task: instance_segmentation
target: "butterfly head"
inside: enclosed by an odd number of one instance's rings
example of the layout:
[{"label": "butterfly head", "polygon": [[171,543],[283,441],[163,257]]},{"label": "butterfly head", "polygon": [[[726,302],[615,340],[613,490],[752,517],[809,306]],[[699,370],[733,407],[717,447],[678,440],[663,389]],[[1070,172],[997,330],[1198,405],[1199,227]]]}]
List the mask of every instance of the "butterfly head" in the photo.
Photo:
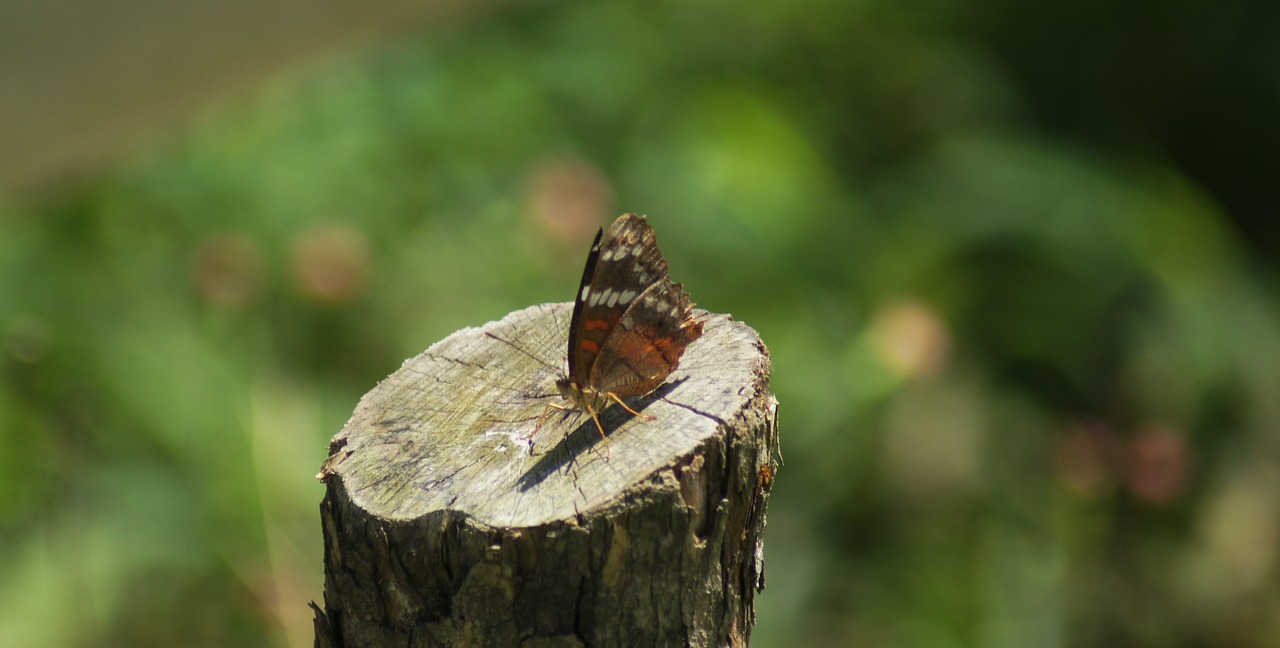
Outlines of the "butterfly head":
[{"label": "butterfly head", "polygon": [[606,393],[579,384],[577,380],[569,376],[564,376],[556,380],[556,387],[561,396],[579,409],[590,412],[598,412],[604,409],[608,403],[608,397]]}]

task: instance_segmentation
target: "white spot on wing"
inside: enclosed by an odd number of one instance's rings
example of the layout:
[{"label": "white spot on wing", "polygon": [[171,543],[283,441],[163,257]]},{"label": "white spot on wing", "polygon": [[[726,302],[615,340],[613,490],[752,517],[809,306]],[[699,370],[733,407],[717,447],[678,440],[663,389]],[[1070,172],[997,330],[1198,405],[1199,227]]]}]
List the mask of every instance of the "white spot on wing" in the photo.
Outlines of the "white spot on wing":
[{"label": "white spot on wing", "polygon": [[613,292],[610,288],[606,288],[599,292],[592,294],[589,301],[589,305],[593,307],[606,300],[609,299]]},{"label": "white spot on wing", "polygon": [[609,296],[607,301],[606,306],[610,308],[614,307],[618,301],[619,295],[617,292],[609,291]]},{"label": "white spot on wing", "polygon": [[625,305],[629,304],[636,295],[636,291],[631,289],[627,289],[618,295],[618,303]]}]

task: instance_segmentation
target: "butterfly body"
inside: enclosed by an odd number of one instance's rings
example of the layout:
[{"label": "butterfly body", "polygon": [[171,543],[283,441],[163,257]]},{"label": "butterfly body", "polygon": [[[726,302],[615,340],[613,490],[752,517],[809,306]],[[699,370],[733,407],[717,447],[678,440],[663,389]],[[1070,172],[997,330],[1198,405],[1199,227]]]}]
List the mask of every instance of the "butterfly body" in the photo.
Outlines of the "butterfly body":
[{"label": "butterfly body", "polygon": [[607,438],[598,414],[615,402],[635,415],[644,416],[627,406],[622,399],[643,396],[655,391],[676,368],[687,346],[702,335],[703,323],[692,315],[693,304],[681,285],[671,282],[668,269],[646,217],[625,213],[605,232],[599,231],[589,254],[575,303],[568,336],[568,373],[556,381],[557,392],[572,406],[548,405],[552,409],[577,409],[589,413],[607,444]]}]

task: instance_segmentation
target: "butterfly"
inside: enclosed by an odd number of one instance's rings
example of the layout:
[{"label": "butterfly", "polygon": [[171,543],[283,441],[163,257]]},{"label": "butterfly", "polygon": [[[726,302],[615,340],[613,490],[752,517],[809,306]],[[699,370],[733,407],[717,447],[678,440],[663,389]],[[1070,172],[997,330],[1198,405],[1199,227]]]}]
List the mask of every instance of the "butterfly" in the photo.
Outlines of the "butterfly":
[{"label": "butterfly", "polygon": [[570,405],[548,404],[529,439],[537,432],[550,410],[581,410],[590,415],[608,448],[608,439],[599,418],[602,411],[614,402],[635,416],[655,420],[632,409],[622,399],[652,394],[677,367],[685,349],[702,335],[704,322],[692,316],[693,304],[681,284],[671,282],[667,264],[645,215],[623,214],[613,224],[606,234],[602,228],[597,234],[589,253],[571,317],[568,339],[568,372],[556,381],[557,391]]}]

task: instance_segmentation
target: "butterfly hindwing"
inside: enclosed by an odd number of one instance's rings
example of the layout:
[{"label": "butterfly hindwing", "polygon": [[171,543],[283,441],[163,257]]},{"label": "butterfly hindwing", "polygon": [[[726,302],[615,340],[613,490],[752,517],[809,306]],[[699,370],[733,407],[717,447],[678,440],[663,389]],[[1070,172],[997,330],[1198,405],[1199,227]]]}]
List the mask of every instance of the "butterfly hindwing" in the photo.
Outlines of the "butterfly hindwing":
[{"label": "butterfly hindwing", "polygon": [[680,284],[674,284],[664,275],[662,281],[653,284],[632,303],[612,330],[607,344],[598,355],[591,374],[592,382],[605,386],[608,391],[623,397],[644,395],[656,389],[677,366],[685,348],[702,334],[703,323],[693,318],[691,312],[692,303]]}]

